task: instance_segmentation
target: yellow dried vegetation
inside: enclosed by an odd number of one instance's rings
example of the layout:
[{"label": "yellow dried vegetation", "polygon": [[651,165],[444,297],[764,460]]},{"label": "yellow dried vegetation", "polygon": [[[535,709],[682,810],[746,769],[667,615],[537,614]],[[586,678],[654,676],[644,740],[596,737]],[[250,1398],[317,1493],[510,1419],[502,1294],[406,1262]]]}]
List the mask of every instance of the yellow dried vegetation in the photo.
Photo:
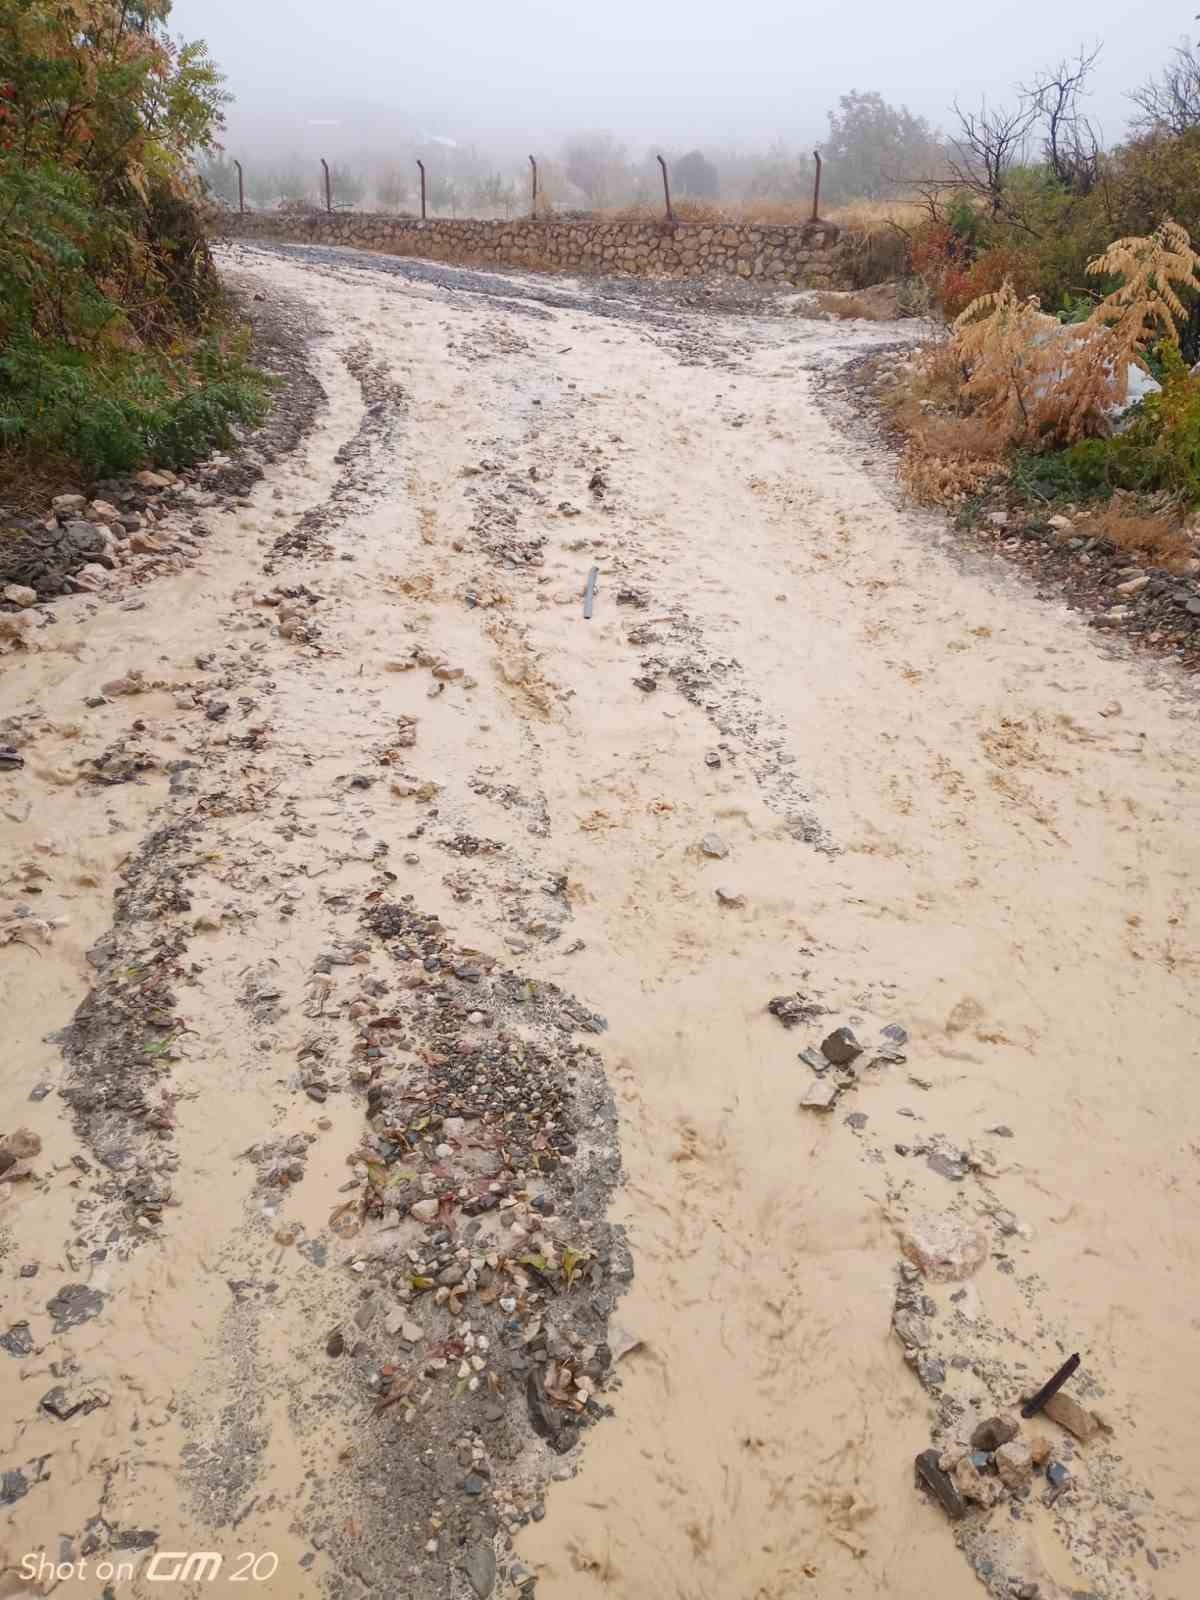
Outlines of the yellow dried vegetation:
[{"label": "yellow dried vegetation", "polygon": [[1168,219],[1151,236],[1120,239],[1087,265],[1089,273],[1100,276],[1121,275],[1123,283],[1097,304],[1085,322],[1066,326],[1041,312],[1037,296],[1021,301],[1007,279],[997,292],[980,297],[968,306],[953,324],[956,351],[967,374],[960,395],[967,410],[994,426],[1007,446],[1028,445],[1064,446],[1108,432],[1111,417],[1126,400],[1130,366],[1145,367],[1146,349],[1159,336],[1173,337],[1187,313],[1176,288],[1200,287],[1200,260],[1184,227]]},{"label": "yellow dried vegetation", "polygon": [[1017,446],[1062,447],[1110,432],[1113,419],[1127,399],[1131,367],[1146,367],[1146,351],[1159,337],[1174,337],[1187,312],[1180,291],[1200,288],[1200,259],[1185,229],[1169,218],[1149,236],[1122,238],[1088,264],[1088,272],[1101,277],[1120,276],[1121,284],[1098,303],[1084,322],[1065,326],[1041,311],[1037,298],[1020,299],[1007,279],[999,290],[974,300],[953,323],[951,337],[924,352],[892,400],[897,423],[907,437],[899,474],[908,493],[918,502],[950,504],[972,495],[1005,471],[1005,459]]}]

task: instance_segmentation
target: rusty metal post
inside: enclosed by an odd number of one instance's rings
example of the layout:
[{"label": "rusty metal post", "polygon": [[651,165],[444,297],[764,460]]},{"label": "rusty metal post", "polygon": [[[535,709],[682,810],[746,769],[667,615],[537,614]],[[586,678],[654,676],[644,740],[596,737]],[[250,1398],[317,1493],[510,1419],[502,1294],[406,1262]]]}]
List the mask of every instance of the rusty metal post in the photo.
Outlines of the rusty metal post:
[{"label": "rusty metal post", "polygon": [[660,153],[656,158],[662,170],[667,221],[675,221],[671,200],[667,164]]},{"label": "rusty metal post", "polygon": [[420,172],[420,186],[421,216],[422,220],[426,219],[427,212],[426,207],[426,172],[424,164],[422,160],[418,158],[416,163]]},{"label": "rusty metal post", "polygon": [[822,170],[822,159],[819,151],[813,150],[815,165],[815,177],[811,221],[815,223],[819,221],[819,204]]},{"label": "rusty metal post", "polygon": [[538,190],[538,172],[537,163],[533,155],[529,155],[529,160],[532,171],[531,217],[536,218],[537,214]]},{"label": "rusty metal post", "polygon": [[245,209],[244,186],[244,178],[242,164],[235,159],[233,163],[237,171],[238,179],[239,209],[239,214],[244,214]]},{"label": "rusty metal post", "polygon": [[324,170],[324,176],[326,207],[327,213],[332,213],[332,194],[330,169],[326,160],[321,157],[321,164]]}]

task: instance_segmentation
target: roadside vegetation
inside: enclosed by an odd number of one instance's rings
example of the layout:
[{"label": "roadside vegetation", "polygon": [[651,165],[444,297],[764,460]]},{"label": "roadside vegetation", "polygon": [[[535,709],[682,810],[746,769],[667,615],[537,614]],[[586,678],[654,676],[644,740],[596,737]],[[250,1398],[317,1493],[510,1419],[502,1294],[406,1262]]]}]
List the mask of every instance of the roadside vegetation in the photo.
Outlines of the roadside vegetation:
[{"label": "roadside vegetation", "polygon": [[1005,505],[1059,524],[1063,538],[1096,540],[1175,571],[1195,562],[1195,515],[1200,506],[1200,335],[1200,77],[1200,58],[1184,44],[1158,78],[1131,95],[1137,112],[1125,143],[1106,151],[1081,109],[1092,57],[1081,57],[1035,79],[1010,107],[961,116],[943,174],[925,180],[922,217],[892,222],[906,237],[911,273],[900,286],[901,301],[944,327],[915,357],[894,364],[880,391],[905,442],[899,471],[907,492],[918,502],[951,506],[968,523]]},{"label": "roadside vegetation", "polygon": [[235,328],[221,296],[202,228],[192,164],[194,153],[214,149],[224,98],[220,76],[202,44],[175,44],[165,31],[171,0],[5,0],[0,7],[0,479],[57,469],[94,476],[146,466],[184,464],[231,440],[235,427],[262,417],[266,384],[249,364],[246,337]]}]

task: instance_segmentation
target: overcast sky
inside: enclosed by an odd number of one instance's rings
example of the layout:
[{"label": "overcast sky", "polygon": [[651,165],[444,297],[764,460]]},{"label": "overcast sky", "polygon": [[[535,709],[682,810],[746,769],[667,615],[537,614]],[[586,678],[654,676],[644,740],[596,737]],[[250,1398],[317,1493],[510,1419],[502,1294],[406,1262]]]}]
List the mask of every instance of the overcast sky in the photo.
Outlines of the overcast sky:
[{"label": "overcast sky", "polygon": [[[825,112],[844,90],[875,90],[942,124],[950,101],[1005,100],[1015,82],[1083,44],[1104,43],[1091,106],[1110,141],[1121,133],[1128,112],[1123,93],[1157,68],[1194,21],[1185,4],[1130,5],[1128,0],[1000,0],[985,6],[946,0],[800,0],[590,0],[335,0],[175,0],[172,31],[207,40],[234,93],[227,143],[233,155],[270,135],[281,148],[328,144],[333,153],[414,131],[550,152],[573,129],[608,129],[633,146],[809,141],[825,130]],[[328,120],[342,125],[330,132],[311,126]]]}]

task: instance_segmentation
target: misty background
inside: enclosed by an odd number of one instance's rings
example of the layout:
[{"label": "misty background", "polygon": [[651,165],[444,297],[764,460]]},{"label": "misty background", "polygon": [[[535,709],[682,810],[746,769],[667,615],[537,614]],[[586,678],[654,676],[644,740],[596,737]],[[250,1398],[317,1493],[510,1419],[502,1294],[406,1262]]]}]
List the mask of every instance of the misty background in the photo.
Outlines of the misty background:
[{"label": "misty background", "polygon": [[[1130,8],[1123,0],[1072,0],[1052,8],[1040,0],[1008,0],[985,13],[942,0],[915,9],[873,0],[854,6],[819,1],[800,16],[776,0],[744,0],[730,7],[707,0],[611,0],[591,7],[562,0],[459,0],[459,4],[398,7],[390,0],[175,0],[172,31],[207,41],[232,94],[224,149],[243,162],[253,203],[316,193],[321,155],[337,165],[341,202],[412,203],[416,154],[431,168],[431,209],[510,210],[527,194],[529,152],[539,157],[549,197],[557,204],[635,203],[651,199],[657,180],[652,155],[660,150],[672,160],[696,149],[711,160],[721,198],[764,191],[775,180],[797,191],[811,181],[806,152],[830,144],[829,114],[844,94],[877,92],[888,108],[908,108],[909,165],[930,166],[919,145],[954,127],[952,104],[1009,103],[1040,68],[1100,44],[1085,109],[1107,143],[1119,142],[1134,111],[1127,93],[1156,72],[1193,23],[1185,7]],[[592,140],[594,161],[613,169],[581,188],[567,158],[572,137]],[[851,189],[831,167],[829,192],[847,198]]]}]

